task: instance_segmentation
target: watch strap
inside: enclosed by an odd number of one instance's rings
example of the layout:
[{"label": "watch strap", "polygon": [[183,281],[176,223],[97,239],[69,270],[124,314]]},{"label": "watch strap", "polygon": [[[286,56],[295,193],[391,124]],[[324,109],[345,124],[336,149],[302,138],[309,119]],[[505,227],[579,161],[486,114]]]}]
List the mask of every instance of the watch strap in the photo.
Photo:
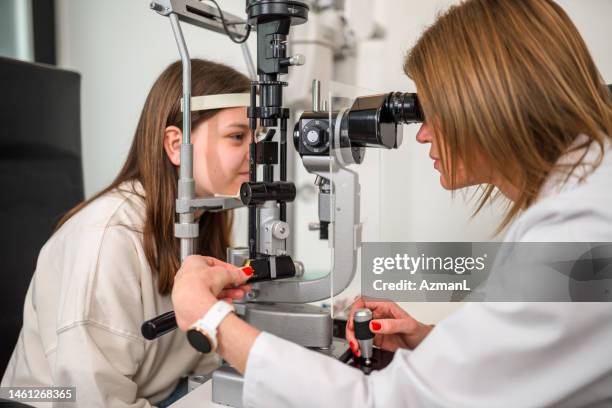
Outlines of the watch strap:
[{"label": "watch strap", "polygon": [[224,301],[217,301],[206,313],[203,317],[194,323],[187,332],[188,341],[195,349],[203,353],[208,353],[216,350],[217,346],[217,329],[220,324],[227,315],[234,311],[234,306]]},{"label": "watch strap", "polygon": [[217,328],[225,317],[230,313],[235,310],[232,304],[230,304],[222,300],[219,300],[210,308],[202,318],[194,324],[197,325],[216,337]]}]

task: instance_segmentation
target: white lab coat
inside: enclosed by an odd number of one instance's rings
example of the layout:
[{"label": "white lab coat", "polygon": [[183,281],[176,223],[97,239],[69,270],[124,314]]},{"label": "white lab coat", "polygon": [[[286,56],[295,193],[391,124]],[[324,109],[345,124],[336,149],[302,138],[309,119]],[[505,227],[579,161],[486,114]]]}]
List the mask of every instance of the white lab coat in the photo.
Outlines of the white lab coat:
[{"label": "white lab coat", "polygon": [[[414,351],[399,350],[388,367],[369,376],[330,358],[266,333],[258,337],[249,355],[245,374],[244,407],[351,407],[545,407],[612,407],[612,303],[469,303],[440,323]],[[533,241],[554,241],[612,242],[612,153],[608,142],[602,164],[581,183],[574,176],[564,185],[555,177],[549,177],[542,190],[539,200],[513,223],[504,239],[510,242]],[[592,145],[586,158],[587,162],[597,156],[599,149]],[[586,168],[581,166],[574,175],[579,176]]]}]

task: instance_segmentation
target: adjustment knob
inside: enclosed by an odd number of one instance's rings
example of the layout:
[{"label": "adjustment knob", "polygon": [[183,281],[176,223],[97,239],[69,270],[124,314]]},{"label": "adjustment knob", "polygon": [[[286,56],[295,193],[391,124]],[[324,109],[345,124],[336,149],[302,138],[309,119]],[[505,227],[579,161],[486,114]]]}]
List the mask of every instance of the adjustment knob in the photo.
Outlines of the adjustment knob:
[{"label": "adjustment knob", "polygon": [[289,58],[289,61],[290,65],[295,66],[301,66],[305,64],[306,60],[304,55],[300,54],[297,54]]},{"label": "adjustment knob", "polygon": [[304,65],[306,61],[304,56],[300,54],[295,55],[288,58],[284,58],[280,59],[280,65],[284,67],[293,66],[300,66]]},{"label": "adjustment knob", "polygon": [[322,146],[325,142],[325,138],[326,130],[319,128],[313,128],[307,132],[305,140],[308,145],[313,147],[317,147]]},{"label": "adjustment knob", "polygon": [[272,229],[272,233],[275,238],[280,240],[287,239],[290,233],[290,229],[289,224],[285,223],[287,222],[278,221],[273,225]]},{"label": "adjustment knob", "polygon": [[311,154],[313,153],[318,155],[325,154],[329,151],[330,139],[328,130],[329,126],[328,121],[322,117],[300,122],[301,127],[302,125],[299,140],[300,154]]},{"label": "adjustment knob", "polygon": [[366,366],[370,366],[373,350],[373,343],[374,333],[370,330],[369,325],[372,319],[372,311],[366,308],[362,308],[357,310],[354,315],[355,336],[359,344],[362,356],[365,361]]}]

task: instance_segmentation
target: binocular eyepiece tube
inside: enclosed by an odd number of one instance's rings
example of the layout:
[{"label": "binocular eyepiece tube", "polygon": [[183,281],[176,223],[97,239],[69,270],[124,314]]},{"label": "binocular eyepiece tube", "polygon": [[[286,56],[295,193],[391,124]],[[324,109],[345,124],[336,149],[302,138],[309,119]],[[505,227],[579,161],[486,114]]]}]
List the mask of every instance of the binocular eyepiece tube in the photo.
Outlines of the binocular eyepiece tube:
[{"label": "binocular eyepiece tube", "polygon": [[[329,113],[320,111],[304,112],[295,127],[294,134],[294,144],[300,156],[323,155],[328,155],[331,148],[346,148],[351,150],[353,157],[352,162],[359,163],[363,160],[363,148],[379,148],[396,149],[401,145],[403,138],[402,125],[419,123],[425,120],[417,93],[390,92],[389,93],[357,97],[349,108]],[[331,133],[339,133],[339,143],[332,146],[334,137]],[[331,116],[332,123],[328,123]]]},{"label": "binocular eyepiece tube", "polygon": [[384,105],[384,107],[391,116],[394,122],[398,124],[403,123],[408,124],[424,122],[424,116],[419,101],[417,93],[409,93],[393,92],[387,95]]}]

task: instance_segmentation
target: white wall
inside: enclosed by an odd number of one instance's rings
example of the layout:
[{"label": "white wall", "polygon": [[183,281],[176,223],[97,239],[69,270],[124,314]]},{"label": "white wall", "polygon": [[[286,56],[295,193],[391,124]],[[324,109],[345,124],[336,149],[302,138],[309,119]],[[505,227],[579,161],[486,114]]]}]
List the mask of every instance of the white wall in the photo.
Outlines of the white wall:
[{"label": "white wall", "polygon": [[[83,155],[86,195],[90,196],[111,182],[126,157],[143,103],[153,82],[168,64],[180,58],[168,18],[159,15],[149,9],[149,0],[57,0],[58,36],[58,65],[78,71],[82,74],[82,117]],[[206,31],[183,23],[183,30],[192,58],[207,58],[230,65],[246,73],[241,50],[223,35]],[[223,7],[231,13],[242,15],[244,2],[240,0],[222,0]]]},{"label": "white wall", "polygon": [[[166,65],[177,59],[178,55],[168,20],[149,10],[147,0],[57,0],[59,66],[79,71],[83,75],[82,94],[83,152],[86,194],[91,195],[109,183],[117,172],[127,153],[144,99],[153,81]],[[488,240],[499,219],[500,208],[489,209],[475,219],[469,220],[473,208],[459,193],[453,201],[450,193],[441,188],[428,155],[428,147],[414,143],[417,126],[410,126],[405,129],[404,142],[399,151],[369,154],[368,163],[361,170],[365,192],[373,193],[364,197],[364,217],[370,224],[375,238],[385,241],[469,241]],[[386,39],[361,43],[356,66],[356,85],[376,91],[414,91],[414,85],[402,72],[403,56],[425,27],[434,21],[436,14],[455,1],[445,0],[372,0],[373,13],[386,30]],[[560,4],[567,10],[583,35],[604,77],[612,83],[612,52],[609,44],[612,37],[612,0],[560,0]],[[204,57],[226,63],[246,72],[240,49],[222,35],[183,25],[192,57]],[[406,305],[414,315],[427,321],[437,321],[458,306],[448,304]],[[300,257],[306,264],[325,257],[326,245],[313,239],[297,243]],[[222,7],[235,14],[243,15],[244,0],[222,0]],[[358,293],[358,286],[356,281],[348,294]]]}]

